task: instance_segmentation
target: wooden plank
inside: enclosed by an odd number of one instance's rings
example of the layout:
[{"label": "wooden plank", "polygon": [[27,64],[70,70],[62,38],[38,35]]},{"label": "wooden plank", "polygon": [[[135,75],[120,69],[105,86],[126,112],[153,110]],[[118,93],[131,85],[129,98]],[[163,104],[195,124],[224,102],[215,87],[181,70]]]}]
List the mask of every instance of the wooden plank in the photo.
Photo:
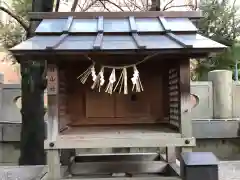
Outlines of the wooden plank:
[{"label": "wooden plank", "polygon": [[[68,149],[75,148],[105,148],[109,147],[112,148],[117,147],[121,148],[126,147],[156,147],[177,146],[175,147],[183,146],[195,146],[195,138],[181,138],[181,134],[177,133],[170,129],[166,128],[156,127],[156,125],[148,126],[147,125],[139,126],[127,125],[129,126],[108,126],[90,127],[86,127],[72,128],[63,132],[60,136],[58,136],[54,147],[49,147],[49,142],[45,141],[45,148],[55,149],[60,148],[64,148]],[[187,139],[191,144],[186,145],[185,142]]]},{"label": "wooden plank", "polygon": [[202,12],[200,11],[150,11],[146,12],[30,12],[28,17],[32,20],[52,19],[64,19],[70,17],[68,16],[72,16],[75,18],[95,18],[101,16],[103,16],[103,18],[128,18],[129,16],[133,16],[136,18],[155,18],[161,16],[172,18],[183,18],[198,19],[202,17]]},{"label": "wooden plank", "polygon": [[70,174],[75,175],[97,174],[102,174],[121,173],[128,173],[132,174],[141,173],[162,173],[165,168],[166,168],[167,164],[166,162],[160,161],[119,161],[117,162],[90,162],[78,163],[74,163],[70,165]]}]

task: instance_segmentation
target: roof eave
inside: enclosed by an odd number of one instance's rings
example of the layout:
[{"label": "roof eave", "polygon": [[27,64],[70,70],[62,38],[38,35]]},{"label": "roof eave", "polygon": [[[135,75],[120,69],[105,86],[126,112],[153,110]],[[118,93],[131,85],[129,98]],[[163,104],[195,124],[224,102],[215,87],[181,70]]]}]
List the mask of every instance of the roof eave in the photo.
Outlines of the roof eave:
[{"label": "roof eave", "polygon": [[70,17],[82,19],[87,18],[95,18],[101,16],[106,19],[111,18],[126,18],[130,16],[133,16],[137,18],[150,18],[162,16],[168,18],[181,18],[198,19],[202,17],[202,11],[148,11],[146,12],[29,12],[29,16],[30,20],[34,20],[51,19],[64,19]]}]

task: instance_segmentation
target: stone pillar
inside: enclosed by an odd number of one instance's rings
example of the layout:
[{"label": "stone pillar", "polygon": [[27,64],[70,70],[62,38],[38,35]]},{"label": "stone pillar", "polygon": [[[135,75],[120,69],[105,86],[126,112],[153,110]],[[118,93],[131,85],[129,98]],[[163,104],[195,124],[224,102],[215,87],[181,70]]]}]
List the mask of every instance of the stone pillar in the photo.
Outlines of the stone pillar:
[{"label": "stone pillar", "polygon": [[213,118],[218,119],[223,119],[232,118],[232,94],[233,87],[232,72],[228,70],[213,70],[215,71],[210,71],[208,74],[208,80],[211,81],[212,81],[213,89]]},{"label": "stone pillar", "polygon": [[[0,72],[0,112],[1,114],[2,102],[2,90],[4,82],[4,74]],[[0,117],[1,117],[1,116],[0,115]]]},{"label": "stone pillar", "polygon": [[4,75],[1,71],[0,73],[0,84],[3,84],[4,82]]}]

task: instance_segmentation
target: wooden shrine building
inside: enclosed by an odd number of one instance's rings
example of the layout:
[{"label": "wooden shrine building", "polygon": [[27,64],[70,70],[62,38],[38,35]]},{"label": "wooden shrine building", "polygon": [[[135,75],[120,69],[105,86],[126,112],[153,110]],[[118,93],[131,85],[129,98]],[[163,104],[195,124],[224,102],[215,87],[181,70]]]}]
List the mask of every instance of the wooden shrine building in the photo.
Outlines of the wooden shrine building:
[{"label": "wooden shrine building", "polygon": [[[190,151],[195,145],[195,139],[192,135],[191,108],[188,102],[190,95],[190,59],[207,57],[212,53],[222,52],[227,47],[199,34],[195,24],[200,17],[201,13],[192,11],[190,12],[86,12],[30,13],[31,21],[41,21],[35,32],[33,37],[17,45],[10,50],[20,63],[27,60],[46,61],[48,68],[48,133],[45,142],[45,148],[48,153],[49,180],[56,180],[62,178],[60,167],[59,150],[87,148],[166,147],[166,159],[154,159],[141,161],[134,161],[134,155],[119,155],[122,165],[116,155],[108,155],[101,157],[97,156],[101,161],[98,165],[90,163],[91,156],[69,158],[68,171],[73,176],[91,174],[111,175],[115,173],[125,173],[132,176],[137,173],[144,174],[162,174],[169,164],[175,163],[175,158],[171,157],[174,148],[179,147],[182,152]],[[133,160],[128,162],[127,157]]]}]

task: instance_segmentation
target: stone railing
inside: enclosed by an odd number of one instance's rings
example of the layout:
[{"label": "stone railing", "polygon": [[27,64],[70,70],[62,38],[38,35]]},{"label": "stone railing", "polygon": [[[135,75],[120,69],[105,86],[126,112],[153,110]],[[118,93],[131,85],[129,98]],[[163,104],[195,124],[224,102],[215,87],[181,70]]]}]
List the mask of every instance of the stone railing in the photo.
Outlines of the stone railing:
[{"label": "stone railing", "polygon": [[[237,137],[238,128],[239,124],[240,110],[240,82],[232,82],[232,75],[231,71],[221,70],[209,72],[209,81],[197,81],[191,82],[191,92],[197,99],[198,104],[192,109],[193,131],[196,138],[225,138]],[[20,110],[17,106],[17,100],[20,95],[21,97],[21,89],[20,84],[3,84],[3,74],[0,74],[0,124],[3,124],[0,128],[3,132],[1,134],[0,140],[7,141],[19,141],[20,134],[21,121],[21,117]]]}]

